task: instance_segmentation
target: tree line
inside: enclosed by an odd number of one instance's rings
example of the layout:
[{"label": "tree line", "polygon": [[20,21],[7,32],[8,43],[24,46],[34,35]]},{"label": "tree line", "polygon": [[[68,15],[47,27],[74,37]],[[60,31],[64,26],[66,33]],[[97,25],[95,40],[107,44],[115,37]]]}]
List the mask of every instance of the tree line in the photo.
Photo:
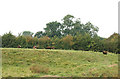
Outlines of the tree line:
[{"label": "tree line", "polygon": [[88,22],[84,24],[81,22],[79,18],[75,18],[73,15],[69,15],[69,14],[65,16],[64,17],[61,21],[62,22],[53,21],[46,24],[46,28],[44,28],[44,31],[39,31],[35,33],[35,34],[29,31],[24,31],[24,32],[19,34],[18,36],[14,36],[11,32],[7,33],[2,36],[0,36],[1,39],[2,37],[2,47],[11,48],[15,48],[19,45],[21,45],[22,48],[32,48],[33,46],[37,46],[37,48],[42,49],[43,49],[49,46],[49,47],[53,47],[57,49],[66,49],[81,50],[90,51],[88,50],[95,51],[100,51],[100,52],[104,50],[115,53],[119,53],[120,49],[118,48],[120,47],[119,43],[120,41],[118,39],[120,36],[119,34],[115,33],[108,38],[103,38],[97,35],[97,33],[99,30],[99,28],[91,23],[92,22]]}]

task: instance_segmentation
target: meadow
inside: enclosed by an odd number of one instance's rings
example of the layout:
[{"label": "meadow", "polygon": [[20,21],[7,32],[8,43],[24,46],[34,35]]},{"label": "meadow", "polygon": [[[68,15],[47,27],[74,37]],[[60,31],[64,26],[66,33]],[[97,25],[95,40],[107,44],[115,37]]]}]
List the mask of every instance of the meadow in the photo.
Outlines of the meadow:
[{"label": "meadow", "polygon": [[101,52],[86,51],[68,50],[62,50],[50,49],[52,50],[46,49],[32,49],[14,48],[1,48],[2,52],[2,77],[117,77],[118,75],[118,54],[110,53],[109,53],[106,55],[105,55]]}]

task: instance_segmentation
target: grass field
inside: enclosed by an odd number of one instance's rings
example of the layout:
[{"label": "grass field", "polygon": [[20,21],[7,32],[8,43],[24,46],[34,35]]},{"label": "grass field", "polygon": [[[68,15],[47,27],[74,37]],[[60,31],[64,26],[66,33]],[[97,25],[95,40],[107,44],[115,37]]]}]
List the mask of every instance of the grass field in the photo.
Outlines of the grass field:
[{"label": "grass field", "polygon": [[118,75],[118,55],[116,54],[110,53],[107,55],[103,55],[102,52],[84,51],[65,50],[55,50],[37,49],[29,49],[11,48],[2,48],[2,76],[5,77],[63,77],[61,76],[68,77],[106,77],[117,77]]}]

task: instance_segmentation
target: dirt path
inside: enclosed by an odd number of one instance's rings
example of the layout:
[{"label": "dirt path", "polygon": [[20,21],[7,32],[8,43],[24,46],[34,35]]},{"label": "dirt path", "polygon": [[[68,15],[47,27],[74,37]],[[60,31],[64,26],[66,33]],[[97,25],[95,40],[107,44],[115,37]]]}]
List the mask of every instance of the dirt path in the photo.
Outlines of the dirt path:
[{"label": "dirt path", "polygon": [[43,75],[45,76],[40,76],[43,77],[60,77],[56,75]]},{"label": "dirt path", "polygon": [[113,67],[118,65],[119,64],[115,64],[111,65],[108,65],[108,67]]}]

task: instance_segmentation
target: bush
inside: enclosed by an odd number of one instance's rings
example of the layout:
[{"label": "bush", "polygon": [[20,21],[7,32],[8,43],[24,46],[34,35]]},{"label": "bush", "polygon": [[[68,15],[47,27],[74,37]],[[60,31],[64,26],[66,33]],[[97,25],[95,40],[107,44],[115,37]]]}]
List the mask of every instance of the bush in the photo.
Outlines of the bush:
[{"label": "bush", "polygon": [[17,47],[16,41],[16,37],[13,35],[12,34],[10,31],[9,33],[7,33],[2,36],[2,47],[12,48],[13,46],[13,48],[16,47]]},{"label": "bush", "polygon": [[30,67],[31,72],[34,73],[48,73],[49,70],[50,69],[44,66],[38,65],[34,65]]},{"label": "bush", "polygon": [[27,44],[27,41],[25,36],[18,36],[16,39],[17,43],[17,47],[19,45],[23,48],[25,48]]}]

